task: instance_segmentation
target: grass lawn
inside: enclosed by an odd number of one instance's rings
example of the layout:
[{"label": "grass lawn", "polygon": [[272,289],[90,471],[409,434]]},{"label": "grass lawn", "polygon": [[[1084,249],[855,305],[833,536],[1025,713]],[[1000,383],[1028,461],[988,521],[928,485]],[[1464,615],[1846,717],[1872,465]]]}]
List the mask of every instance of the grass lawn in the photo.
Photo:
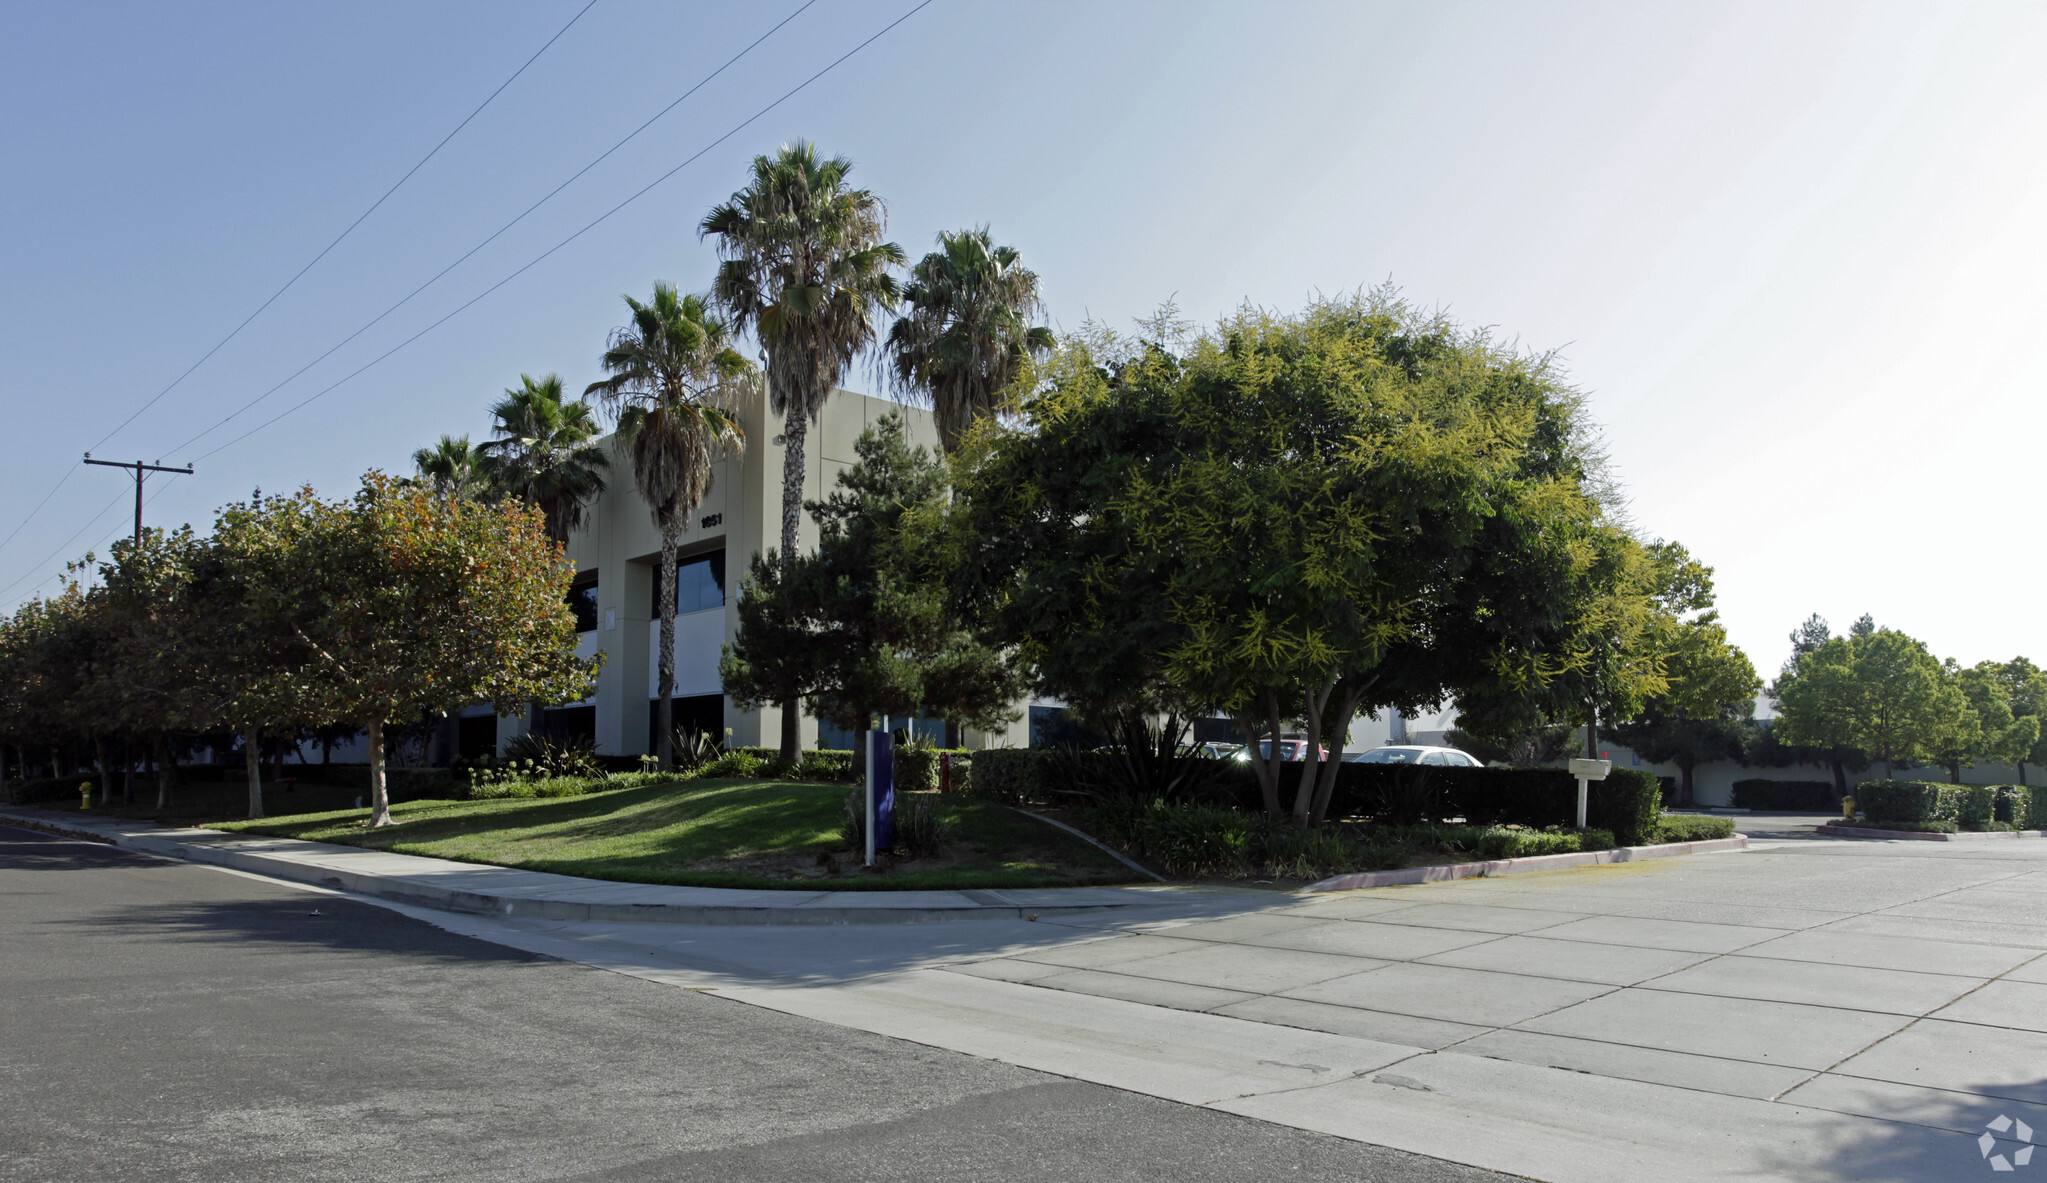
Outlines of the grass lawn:
[{"label": "grass lawn", "polygon": [[697,886],[823,890],[880,890],[1067,886],[1133,882],[1139,877],[1098,850],[1049,826],[991,802],[934,794],[904,794],[902,798],[926,801],[953,825],[945,853],[872,871],[859,866],[860,854],[845,849],[838,832],[848,786],[810,782],[718,779],[682,781],[561,798],[460,801],[418,800],[392,806],[393,826],[373,831],[363,827],[368,810],[348,809],[214,824],[220,828],[602,879]]}]

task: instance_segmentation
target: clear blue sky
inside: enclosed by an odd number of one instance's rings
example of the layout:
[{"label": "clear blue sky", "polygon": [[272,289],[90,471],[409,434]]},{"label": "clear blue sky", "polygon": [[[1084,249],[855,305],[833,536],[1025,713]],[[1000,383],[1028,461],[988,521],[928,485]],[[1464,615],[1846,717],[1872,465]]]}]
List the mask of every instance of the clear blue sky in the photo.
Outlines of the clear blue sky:
[{"label": "clear blue sky", "polygon": [[[1680,539],[1716,569],[1724,616],[1766,676],[1782,661],[1785,632],[1816,610],[1842,628],[1865,610],[1964,661],[2047,653],[2039,527],[2047,322],[2047,6],[2018,4],[934,3],[584,236],[385,361],[163,486],[150,521],[206,523],[225,499],[307,483],[338,497],[369,467],[407,471],[410,451],[445,432],[483,434],[486,404],[524,371],[586,384],[621,300],[661,279],[700,289],[714,262],[693,227],[757,154],[799,136],[856,160],[855,178],[889,201],[891,234],[916,256],[938,231],[986,222],[1041,272],[1055,321],[1129,321],[1171,296],[1196,319],[1382,282],[1562,358],[1591,399],[1644,534]],[[172,381],[310,259],[577,12],[583,3],[33,4],[15,0],[0,47],[0,352],[8,381],[0,474],[0,538],[14,529],[85,451]],[[486,289],[912,8],[917,0],[821,0],[614,156],[396,313],[224,428],[185,442],[313,359],[475,244],[799,6],[602,1],[288,294],[97,454],[184,463],[320,390]],[[123,474],[83,469],[0,552],[0,609],[47,583],[64,559],[128,527]]]}]

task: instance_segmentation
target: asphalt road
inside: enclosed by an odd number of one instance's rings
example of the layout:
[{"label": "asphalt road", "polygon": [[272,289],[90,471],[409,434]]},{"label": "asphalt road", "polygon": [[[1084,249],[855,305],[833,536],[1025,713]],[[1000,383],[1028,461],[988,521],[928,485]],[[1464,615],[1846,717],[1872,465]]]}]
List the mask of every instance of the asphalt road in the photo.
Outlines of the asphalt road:
[{"label": "asphalt road", "polygon": [[460,937],[381,908],[216,871],[0,826],[0,1178],[15,1183],[101,1179],[240,1181],[806,1180],[1211,1180],[1476,1181],[1506,1176],[1127,1093],[828,1025]]}]

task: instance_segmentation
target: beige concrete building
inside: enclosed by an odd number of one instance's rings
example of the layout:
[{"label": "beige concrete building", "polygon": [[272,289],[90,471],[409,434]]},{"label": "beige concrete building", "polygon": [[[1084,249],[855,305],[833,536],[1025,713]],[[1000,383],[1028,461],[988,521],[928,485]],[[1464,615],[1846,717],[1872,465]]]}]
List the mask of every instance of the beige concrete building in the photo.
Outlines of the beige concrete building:
[{"label": "beige concrete building", "polygon": [[[747,443],[743,455],[727,455],[717,462],[710,492],[681,536],[675,647],[676,719],[716,733],[730,728],[729,744],[773,746],[780,740],[780,709],[742,710],[724,695],[718,676],[718,658],[737,632],[737,595],[753,554],[779,545],[784,449],[778,420],[756,404],[740,416]],[[601,754],[630,755],[652,752],[659,624],[655,608],[660,540],[650,510],[634,486],[631,467],[611,436],[602,443],[613,458],[607,486],[566,548],[578,571],[575,592],[583,655],[604,654],[596,691],[588,701],[547,709],[541,724],[551,731],[591,734]],[[936,433],[930,411],[841,389],[834,392],[806,438],[805,500],[827,496],[839,475],[857,459],[854,445],[861,432],[890,412],[902,415],[913,443],[936,449]],[[476,756],[526,731],[528,719],[494,716],[486,707],[466,711],[459,727],[462,753]],[[1027,744],[1028,710],[1006,734],[968,734],[971,747]],[[819,722],[806,716],[799,729],[804,748],[819,746]],[[805,549],[816,546],[816,526],[806,513],[801,536]],[[850,741],[827,726],[823,747],[846,746]],[[930,729],[933,721],[917,721],[916,730]]]}]

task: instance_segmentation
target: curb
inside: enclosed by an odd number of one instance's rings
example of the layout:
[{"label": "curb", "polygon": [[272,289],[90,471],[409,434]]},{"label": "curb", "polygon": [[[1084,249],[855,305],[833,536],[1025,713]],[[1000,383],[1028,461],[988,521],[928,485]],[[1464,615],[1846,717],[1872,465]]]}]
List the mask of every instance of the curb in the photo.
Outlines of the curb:
[{"label": "curb", "polygon": [[2043,830],[1942,833],[1892,830],[1864,827],[1829,825],[1816,826],[1816,833],[1832,836],[1858,838],[1894,839],[1943,842],[2038,838],[2043,836]]},{"label": "curb", "polygon": [[[214,865],[273,878],[442,911],[476,915],[568,921],[676,923],[701,926],[830,925],[917,923],[991,919],[1036,919],[1172,906],[1175,896],[1214,894],[1170,888],[1149,898],[1088,903],[1022,903],[994,889],[968,889],[943,892],[818,892],[674,887],[559,876],[568,891],[610,886],[626,890],[654,889],[715,894],[705,902],[607,903],[527,896],[440,886],[420,879],[361,872],[236,847],[237,843],[265,845],[220,831],[185,829],[188,839],[19,816],[10,810],[0,810],[0,823],[177,860]],[[295,847],[343,857],[368,853],[361,848],[270,838],[268,844],[291,841]],[[721,894],[757,899],[764,894],[787,896],[790,903],[712,903]],[[890,902],[890,896],[952,894],[959,902]],[[511,871],[522,877],[547,874],[481,864],[455,864],[464,872]],[[828,895],[871,897],[875,903],[809,903]],[[1029,891],[1101,891],[1113,888],[1054,888]],[[445,860],[419,859],[423,867],[443,864]]]},{"label": "curb", "polygon": [[1607,864],[1745,849],[1749,842],[1747,835],[1737,834],[1729,838],[1583,852],[1340,875],[1310,885],[1305,891],[1326,892],[1516,874],[1543,870]]}]

